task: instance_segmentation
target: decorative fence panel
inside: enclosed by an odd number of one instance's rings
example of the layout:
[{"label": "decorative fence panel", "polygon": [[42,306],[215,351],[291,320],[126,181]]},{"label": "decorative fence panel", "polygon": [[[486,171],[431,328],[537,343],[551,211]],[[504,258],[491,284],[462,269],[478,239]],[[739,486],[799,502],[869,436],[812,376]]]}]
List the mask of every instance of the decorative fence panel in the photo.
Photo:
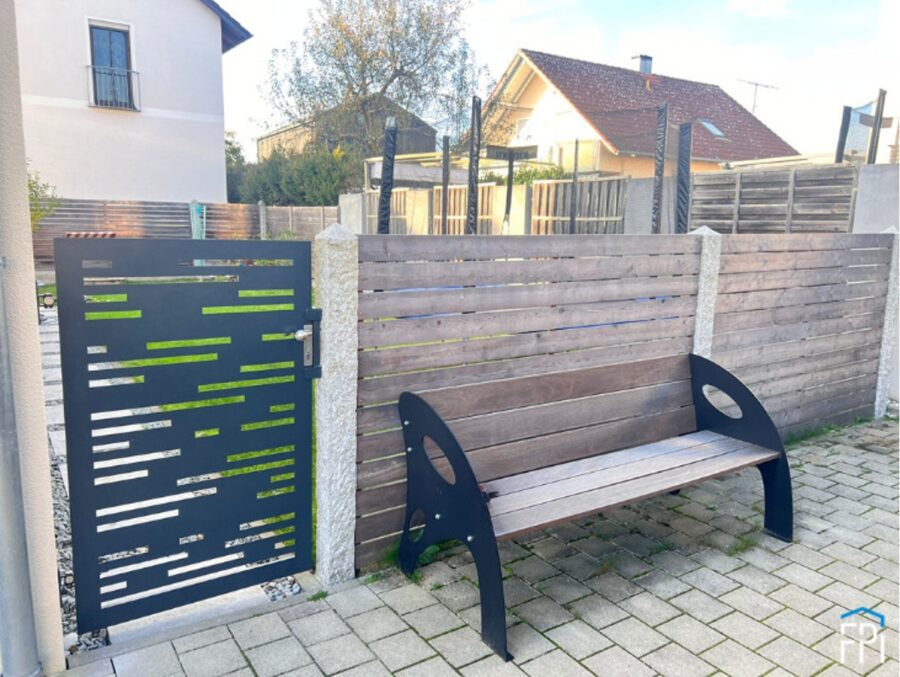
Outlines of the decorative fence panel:
[{"label": "decorative fence panel", "polygon": [[[391,213],[389,227],[390,234],[409,234],[409,225],[407,214],[407,206],[409,189],[403,188],[393,188],[391,195]],[[366,203],[365,207],[366,221],[366,234],[378,234],[378,209],[380,194],[378,190],[366,191]]]},{"label": "decorative fence panel", "polygon": [[[443,192],[440,186],[434,187],[433,200],[433,215],[431,220],[432,226],[429,234],[440,235],[465,235],[468,189],[466,185],[449,186],[447,225],[442,223],[442,206]],[[477,234],[482,235],[497,234],[493,215],[496,184],[478,184],[478,203]]]},{"label": "decorative fence panel", "polygon": [[78,626],[83,633],[312,567],[311,388],[303,349],[293,334],[311,320],[310,243],[183,241],[136,241],[110,240],[58,240],[56,246],[60,307],[61,346]]},{"label": "decorative fence panel", "polygon": [[[576,234],[611,234],[624,232],[627,179],[623,177],[614,177],[579,181],[576,199]],[[569,233],[571,208],[572,182],[558,180],[534,181],[532,186],[531,219],[531,234],[541,235]]]},{"label": "decorative fence panel", "polygon": [[339,220],[339,211],[337,206],[326,207],[322,206],[301,207],[295,206],[267,206],[266,211],[266,224],[268,237],[272,239],[284,239],[313,240],[315,236],[329,225]]},{"label": "decorative fence panel", "polygon": [[807,232],[848,232],[852,230],[852,219],[858,176],[857,167],[837,165],[821,167],[805,167],[789,169],[733,171],[693,174],[690,216],[690,228],[705,226],[726,233]]},{"label": "decorative fence panel", "polygon": [[[377,561],[393,543],[401,527],[405,497],[405,462],[395,406],[400,393],[561,370],[573,369],[688,353],[691,349],[698,279],[700,238],[666,235],[615,237],[567,236],[533,237],[364,237],[360,238],[359,319],[357,566]],[[617,431],[595,431],[637,440],[654,426],[652,415],[634,423],[625,420]],[[693,411],[679,410],[656,413],[659,424],[692,423]]]},{"label": "decorative fence panel", "polygon": [[872,416],[881,344],[893,235],[787,235],[726,237],[723,241],[712,358],[735,373],[762,401],[783,434],[813,428],[819,425],[852,421],[857,416]]}]

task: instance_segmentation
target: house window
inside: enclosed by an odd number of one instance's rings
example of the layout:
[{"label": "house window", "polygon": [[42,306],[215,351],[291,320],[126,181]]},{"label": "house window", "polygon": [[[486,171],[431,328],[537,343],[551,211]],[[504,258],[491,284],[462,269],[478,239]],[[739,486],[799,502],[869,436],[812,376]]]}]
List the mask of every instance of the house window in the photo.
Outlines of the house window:
[{"label": "house window", "polygon": [[699,121],[711,134],[718,138],[723,138],[725,135],[714,123],[709,120],[705,118],[700,118]]},{"label": "house window", "polygon": [[108,108],[136,110],[134,91],[134,73],[131,69],[130,43],[128,30],[124,29],[90,25],[90,34],[92,101],[95,106]]}]

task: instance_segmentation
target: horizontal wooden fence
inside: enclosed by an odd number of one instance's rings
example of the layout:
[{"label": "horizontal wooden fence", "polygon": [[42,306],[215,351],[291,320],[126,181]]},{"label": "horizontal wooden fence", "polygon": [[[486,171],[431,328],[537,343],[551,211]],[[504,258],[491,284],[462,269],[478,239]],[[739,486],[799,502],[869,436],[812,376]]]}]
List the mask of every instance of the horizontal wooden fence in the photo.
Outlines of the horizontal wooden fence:
[{"label": "horizontal wooden fence", "polygon": [[848,422],[859,416],[873,415],[893,235],[774,235],[766,236],[726,237],[723,241],[712,358],[734,372],[760,398],[783,434],[815,428],[823,424]]},{"label": "horizontal wooden fence", "polygon": [[[550,236],[544,237],[430,237],[363,236],[359,242],[356,567],[379,561],[395,542],[402,525],[405,497],[405,457],[395,402],[403,390],[418,391],[687,354],[693,350],[702,238],[691,236]],[[712,357],[737,374],[759,396],[784,434],[873,413],[893,235],[724,235],[718,281]],[[647,431],[622,419],[608,448],[638,445]],[[694,425],[691,406],[682,411],[642,412],[646,426],[679,424],[670,418],[684,415],[684,426]],[[526,452],[528,439],[477,450],[482,454]]]},{"label": "horizontal wooden fence", "polygon": [[[56,209],[41,221],[33,237],[36,265],[47,266],[53,265],[53,240],[73,231],[90,232],[104,231],[114,233],[117,238],[166,239],[191,239],[190,203],[176,202],[116,201],[62,199]],[[265,206],[269,237],[289,237],[293,239],[312,239],[325,226],[338,220],[337,207],[297,207]],[[206,204],[206,234],[208,239],[260,239],[260,205],[230,204]]]},{"label": "horizontal wooden fence", "polygon": [[692,174],[692,188],[690,222],[692,229],[706,226],[723,233],[805,232],[850,232],[859,170],[855,166],[834,165],[830,166],[763,170],[748,170]]},{"label": "horizontal wooden fence", "polygon": [[700,238],[678,236],[637,236],[597,237],[576,235],[540,237],[364,237],[360,239],[359,299],[358,472],[357,566],[378,560],[392,543],[401,527],[405,497],[405,461],[395,405],[400,393],[562,370],[567,370],[687,353],[691,350],[698,279]]}]

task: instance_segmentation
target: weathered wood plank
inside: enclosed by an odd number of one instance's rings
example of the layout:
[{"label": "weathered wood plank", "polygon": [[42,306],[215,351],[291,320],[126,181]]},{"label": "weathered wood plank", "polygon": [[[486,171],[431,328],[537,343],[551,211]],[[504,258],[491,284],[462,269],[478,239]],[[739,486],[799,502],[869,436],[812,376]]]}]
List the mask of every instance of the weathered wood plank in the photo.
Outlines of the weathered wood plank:
[{"label": "weathered wood plank", "polygon": [[633,344],[627,344],[547,355],[541,355],[463,366],[450,369],[439,369],[367,379],[358,382],[358,403],[368,404],[395,401],[404,390],[419,391],[478,382],[488,379],[511,378],[550,371],[562,371],[669,355],[685,354],[691,351],[693,343],[691,337],[678,337]]},{"label": "weathered wood plank", "polygon": [[860,266],[856,267],[825,268],[806,270],[761,272],[727,274],[719,276],[719,294],[790,288],[804,286],[808,287],[829,284],[868,281],[881,281],[887,279],[888,271],[887,266]]},{"label": "weathered wood plank", "polygon": [[716,334],[713,340],[713,351],[724,351],[755,346],[761,346],[788,341],[794,341],[868,329],[879,329],[883,324],[883,313],[842,317],[830,320],[819,320],[788,325],[780,325],[756,329]]},{"label": "weathered wood plank", "polygon": [[[631,389],[638,387],[689,379],[690,371],[687,356],[683,355],[562,372],[554,372],[505,380],[485,381],[474,384],[420,392],[445,421],[475,415],[495,412]],[[362,434],[395,426],[400,422],[396,405],[392,404],[361,409],[357,414],[358,432]]]},{"label": "weathered wood plank", "polygon": [[476,238],[465,236],[432,237],[402,236],[360,236],[359,241],[359,261],[410,261],[485,260],[503,258],[545,258],[549,252],[562,257],[607,256],[631,254],[699,254],[699,243],[676,235],[624,235],[606,236],[584,235],[559,235],[540,238],[528,236],[487,236]]},{"label": "weathered wood plank", "polygon": [[845,316],[884,312],[885,298],[868,298],[870,299],[844,300],[807,305],[760,309],[717,314],[715,321],[715,331],[719,333],[806,321],[826,320]]},{"label": "weathered wood plank", "polygon": [[686,317],[603,326],[581,329],[554,330],[488,338],[467,339],[423,346],[412,346],[380,350],[365,350],[358,353],[359,375],[363,377],[401,372],[478,363],[493,360],[498,360],[576,350],[646,342],[658,339],[675,338],[693,335],[694,318]]},{"label": "weathered wood plank", "polygon": [[798,341],[767,345],[714,353],[714,359],[727,369],[755,364],[770,362],[778,362],[841,349],[865,346],[881,342],[881,329],[871,329],[858,332],[809,339]]},{"label": "weathered wood plank", "polygon": [[464,261],[361,263],[359,269],[359,288],[363,290],[414,290],[462,287],[476,283],[480,285],[501,285],[549,282],[565,282],[609,280],[637,277],[674,275],[695,275],[699,270],[699,256],[674,254],[578,258],[546,257],[542,259],[517,259],[505,261]]},{"label": "weathered wood plank", "polygon": [[359,318],[363,319],[429,315],[444,313],[488,311],[494,310],[532,308],[562,304],[568,305],[649,298],[664,296],[697,295],[698,277],[692,276],[629,278],[614,280],[544,284],[517,284],[513,286],[485,286],[386,293],[364,293],[359,296]]},{"label": "weathered wood plank", "polygon": [[820,353],[800,359],[795,359],[779,362],[766,362],[765,364],[749,365],[733,369],[732,373],[748,386],[756,383],[778,378],[786,378],[811,372],[820,372],[847,366],[858,367],[859,363],[864,363],[878,358],[880,346],[873,344],[867,346],[863,346]]},{"label": "weathered wood plank", "polygon": [[693,316],[695,308],[695,296],[683,296],[675,298],[558,306],[548,308],[500,311],[387,321],[375,321],[360,323],[358,331],[360,348],[406,344],[451,339],[508,334],[568,327],[579,327],[671,317]]},{"label": "weathered wood plank", "polygon": [[765,252],[755,255],[722,253],[720,273],[726,274],[732,273],[841,267],[855,265],[888,265],[891,251],[885,249],[838,250],[830,250],[801,252]]},{"label": "weathered wood plank", "polygon": [[726,313],[776,307],[783,307],[864,298],[884,298],[887,288],[887,281],[879,281],[854,284],[842,284],[748,292],[736,294],[723,294],[717,299],[716,306],[717,310]]}]

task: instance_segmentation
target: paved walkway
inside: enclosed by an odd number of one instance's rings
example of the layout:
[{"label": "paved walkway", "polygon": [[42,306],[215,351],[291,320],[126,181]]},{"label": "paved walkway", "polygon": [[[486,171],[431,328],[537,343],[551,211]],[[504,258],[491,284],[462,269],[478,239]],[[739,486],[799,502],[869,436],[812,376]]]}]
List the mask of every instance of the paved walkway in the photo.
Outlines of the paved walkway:
[{"label": "paved walkway", "polygon": [[[761,534],[761,483],[754,469],[683,492],[541,532],[502,546],[512,663],[504,664],[480,642],[477,580],[471,559],[461,546],[445,552],[412,582],[390,568],[312,602],[303,596],[269,605],[254,616],[230,619],[174,637],[152,626],[141,640],[73,657],[70,676],[219,675],[388,675],[440,677],[444,675],[520,675],[563,677],[571,675],[793,675],[898,674],[898,447],[896,422],[885,421],[846,428],[790,449],[796,508],[796,541],[791,546]],[[886,626],[875,643],[863,648],[841,635],[841,612],[866,606],[886,616]],[[841,664],[841,640],[847,641],[845,663]],[[880,636],[884,637],[885,662],[880,657]]]}]

